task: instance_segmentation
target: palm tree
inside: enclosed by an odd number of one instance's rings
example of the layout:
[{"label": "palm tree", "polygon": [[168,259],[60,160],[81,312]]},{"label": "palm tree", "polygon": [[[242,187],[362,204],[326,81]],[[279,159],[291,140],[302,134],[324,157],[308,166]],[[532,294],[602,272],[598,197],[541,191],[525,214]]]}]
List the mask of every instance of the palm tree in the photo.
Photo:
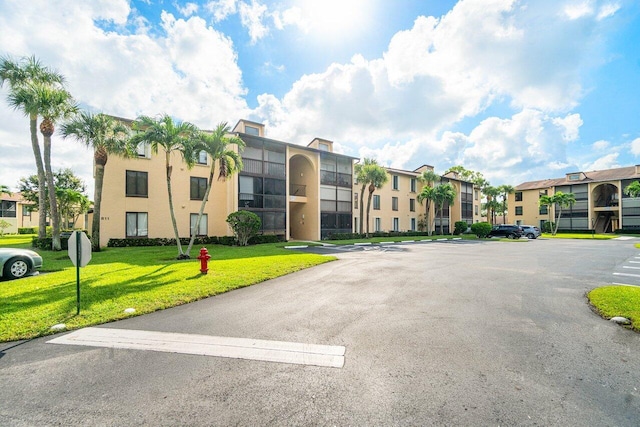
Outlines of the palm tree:
[{"label": "palm tree", "polygon": [[101,113],[95,114],[84,111],[62,125],[61,132],[64,138],[72,137],[94,150],[95,177],[94,184],[94,210],[91,234],[93,251],[100,251],[100,225],[102,193],[105,167],[107,163],[109,155],[114,155],[124,157],[131,157],[135,155],[135,147],[129,143],[129,132],[127,127],[116,121],[110,116]]},{"label": "palm tree", "polygon": [[370,216],[370,210],[372,197],[375,190],[381,188],[388,180],[388,176],[385,168],[376,164],[373,164],[366,167],[366,174],[365,178],[369,185],[368,189],[367,214],[366,220],[367,224],[366,228],[366,232],[367,238],[369,234]]},{"label": "palm tree", "polygon": [[418,179],[425,184],[417,198],[418,202],[422,204],[423,201],[425,201],[425,218],[427,222],[427,231],[429,236],[432,234],[433,228],[431,221],[431,216],[430,212],[431,208],[431,203],[434,199],[434,188],[433,186],[435,182],[440,180],[440,176],[431,170],[425,170]]},{"label": "palm tree", "polygon": [[158,155],[159,147],[163,149],[165,156],[166,180],[170,214],[178,251],[178,259],[185,259],[189,257],[183,252],[176,221],[173,203],[171,183],[172,168],[171,157],[174,152],[179,152],[189,169],[195,164],[194,146],[199,137],[200,130],[194,125],[188,122],[174,122],[170,116],[166,114],[157,119],[146,116],[141,116],[133,123],[133,129],[140,132],[131,137],[131,143],[135,145],[142,143],[149,144],[153,153]]},{"label": "palm tree", "polygon": [[38,103],[38,111],[42,115],[43,119],[40,125],[40,132],[42,133],[44,142],[44,151],[43,156],[50,207],[50,216],[52,227],[52,250],[57,251],[61,250],[60,233],[60,219],[57,204],[54,182],[54,177],[51,165],[51,137],[55,130],[55,122],[61,119],[67,118],[76,113],[78,108],[70,93],[66,90],[62,88],[58,88],[43,84],[28,85],[28,86],[21,90],[28,93],[29,97],[34,96]]},{"label": "palm tree", "polygon": [[507,199],[509,194],[513,194],[515,192],[515,188],[510,185],[506,184],[498,187],[502,195],[502,206],[503,220],[503,224],[506,224],[507,202]]},{"label": "palm tree", "polygon": [[434,188],[434,201],[436,206],[440,213],[440,235],[444,235],[443,228],[443,212],[444,204],[447,203],[452,206],[456,197],[456,193],[455,189],[451,183],[447,182],[439,185]]},{"label": "palm tree", "polygon": [[6,194],[10,196],[12,194],[8,186],[4,185],[0,185],[0,197],[2,194]]},{"label": "palm tree", "polygon": [[364,195],[366,187],[371,183],[367,181],[368,177],[368,168],[373,165],[378,165],[375,159],[368,158],[364,158],[362,163],[356,164],[354,168],[354,173],[356,177],[356,180],[361,186],[359,205],[359,233],[363,235],[364,225]]},{"label": "palm tree", "polygon": [[234,145],[241,149],[245,147],[244,141],[236,136],[226,136],[230,133],[230,128],[226,122],[219,124],[212,133],[201,132],[199,140],[196,146],[196,150],[205,151],[209,156],[211,160],[211,164],[209,176],[206,189],[194,228],[191,232],[191,236],[186,255],[189,256],[194,243],[197,232],[211,190],[216,168],[216,161],[220,166],[218,177],[218,181],[224,181],[233,174],[241,171],[243,166],[241,157],[239,153],[233,150],[230,146]]},{"label": "palm tree", "polygon": [[640,182],[638,181],[634,181],[627,186],[623,190],[625,194],[631,197],[639,197],[640,195]]},{"label": "palm tree", "polygon": [[38,83],[58,86],[64,84],[64,77],[56,71],[42,65],[34,56],[23,58],[18,62],[8,57],[0,57],[0,87],[7,81],[9,85],[8,104],[16,110],[20,110],[29,117],[31,142],[36,164],[38,180],[39,196],[38,208],[39,216],[38,239],[46,237],[46,188],[45,184],[46,180],[45,171],[37,131],[37,122],[39,111],[37,99],[28,95],[34,95],[28,92],[22,92],[19,97],[17,91],[29,84]]},{"label": "palm tree", "polygon": [[563,207],[569,207],[576,202],[575,197],[573,193],[565,193],[558,191],[552,196],[542,195],[539,200],[539,206],[548,206],[555,205],[558,209],[555,227],[552,230],[552,235],[556,235],[559,226],[559,222],[561,218],[562,212]]},{"label": "palm tree", "polygon": [[495,212],[497,205],[496,197],[500,194],[500,188],[491,186],[487,181],[485,186],[482,190],[483,194],[485,194],[487,201],[486,205],[487,209],[487,215],[489,223],[493,225],[495,221]]}]

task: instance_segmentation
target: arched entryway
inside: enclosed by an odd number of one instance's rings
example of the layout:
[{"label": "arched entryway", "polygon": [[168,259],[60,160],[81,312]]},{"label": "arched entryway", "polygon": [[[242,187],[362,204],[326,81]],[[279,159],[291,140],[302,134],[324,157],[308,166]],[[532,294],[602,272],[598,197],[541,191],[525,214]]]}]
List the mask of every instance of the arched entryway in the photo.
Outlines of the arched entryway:
[{"label": "arched entryway", "polygon": [[312,161],[304,155],[300,154],[296,154],[291,157],[289,161],[289,221],[290,239],[299,240],[319,240],[319,220],[318,216],[319,208],[318,202],[319,198],[318,191],[318,183],[317,172]]},{"label": "arched entryway", "polygon": [[592,228],[597,233],[610,233],[618,228],[619,220],[620,216],[619,189],[615,184],[606,183],[594,187],[591,196],[593,203]]}]

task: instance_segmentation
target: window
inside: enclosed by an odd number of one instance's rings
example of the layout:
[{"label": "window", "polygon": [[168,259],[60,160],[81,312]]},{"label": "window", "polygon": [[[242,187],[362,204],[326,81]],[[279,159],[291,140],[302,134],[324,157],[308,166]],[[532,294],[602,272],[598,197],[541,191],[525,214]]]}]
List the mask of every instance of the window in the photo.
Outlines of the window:
[{"label": "window", "polygon": [[[196,233],[196,236],[208,236],[208,214],[203,214],[201,218],[199,226]],[[199,214],[193,214],[193,212],[190,216],[190,235],[193,235],[196,226],[196,222]]]},{"label": "window", "polygon": [[207,152],[203,150],[200,150],[198,154],[196,159],[197,163],[203,165],[207,165]]},{"label": "window", "polygon": [[126,237],[148,237],[148,214],[145,212],[126,212]]},{"label": "window", "polygon": [[411,231],[416,231],[416,218],[411,218],[410,223]]},{"label": "window", "polygon": [[516,206],[515,209],[515,215],[520,216],[524,215],[523,214],[523,207],[521,206]]},{"label": "window", "polygon": [[399,218],[395,217],[394,217],[392,221],[392,226],[393,231],[399,231]]},{"label": "window", "polygon": [[259,136],[259,128],[254,126],[245,125],[245,133],[250,135]]},{"label": "window", "polygon": [[358,193],[354,193],[354,209],[358,209]]},{"label": "window", "polygon": [[190,180],[190,200],[203,200],[206,192],[207,186],[207,178],[191,177]]},{"label": "window", "polygon": [[393,191],[394,190],[398,190],[399,188],[399,178],[397,175],[393,175],[392,178]]},{"label": "window", "polygon": [[126,170],[126,197],[148,197],[148,172],[132,171]]},{"label": "window", "polygon": [[411,212],[415,212],[415,199],[409,199],[409,209]]},{"label": "window", "polygon": [[515,201],[522,201],[523,199],[523,194],[520,190],[519,192],[515,192]]},{"label": "window", "polygon": [[474,208],[474,213],[475,215],[479,215],[479,209],[478,205],[475,205]]},{"label": "window", "polygon": [[356,217],[354,217],[353,221],[354,225],[354,229],[353,231],[354,233],[358,233],[359,232],[358,225],[358,218]]},{"label": "window", "polygon": [[381,218],[374,218],[374,232],[377,232],[382,231],[381,228]]},{"label": "window", "polygon": [[392,197],[392,210],[394,211],[398,211],[398,198],[396,197]]},{"label": "window", "polygon": [[479,199],[479,192],[480,191],[476,190],[474,192],[474,199],[477,200]]},{"label": "window", "polygon": [[34,208],[33,206],[27,205],[23,205],[22,207],[23,217],[31,217],[31,213],[33,212]]},{"label": "window", "polygon": [[147,143],[142,142],[144,143],[139,143],[136,149],[136,150],[138,157],[145,158],[150,158],[150,145]]},{"label": "window", "polygon": [[380,195],[373,195],[373,209],[376,210],[380,210]]},{"label": "window", "polygon": [[416,178],[411,178],[410,181],[410,192],[416,192]]},{"label": "window", "polygon": [[540,206],[539,210],[539,214],[542,215],[548,215],[548,206],[546,205],[542,205],[544,206]]},{"label": "window", "polygon": [[13,201],[4,200],[0,202],[0,217],[11,218],[15,218],[16,216],[16,203],[17,202]]},{"label": "window", "polygon": [[568,176],[568,180],[571,181],[579,181],[580,179],[580,175],[579,173],[575,173],[573,174],[569,174]]},{"label": "window", "polygon": [[319,146],[319,150],[328,152],[329,150],[329,145],[325,143],[320,143]]}]

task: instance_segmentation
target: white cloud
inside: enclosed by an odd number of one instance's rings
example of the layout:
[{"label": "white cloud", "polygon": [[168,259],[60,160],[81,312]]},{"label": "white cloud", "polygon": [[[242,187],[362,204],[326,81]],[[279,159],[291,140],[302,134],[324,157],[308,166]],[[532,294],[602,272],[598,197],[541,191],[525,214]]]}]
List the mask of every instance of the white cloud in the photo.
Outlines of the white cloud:
[{"label": "white cloud", "polygon": [[219,22],[225,20],[229,16],[237,12],[237,0],[215,0],[209,2],[205,5],[205,9],[212,13],[214,17],[215,22]]},{"label": "white cloud", "polygon": [[250,5],[244,2],[239,2],[239,9],[242,25],[248,29],[252,44],[264,37],[269,33],[269,29],[263,21],[268,15],[266,6],[254,0],[252,0]]},{"label": "white cloud", "polygon": [[597,18],[599,20],[605,19],[614,15],[620,8],[621,7],[619,3],[607,3],[609,4],[605,4],[599,9],[598,13]]},{"label": "white cloud", "polygon": [[618,160],[619,153],[611,153],[599,158],[593,162],[583,166],[582,171],[589,171],[602,170],[620,167]]},{"label": "white cloud", "polygon": [[194,14],[198,11],[199,7],[198,4],[189,2],[182,6],[176,2],[174,4],[176,8],[183,16],[188,17]]},{"label": "white cloud", "polygon": [[608,141],[604,140],[600,140],[595,142],[592,144],[592,149],[596,151],[603,151],[607,149],[610,145],[610,144]]},{"label": "white cloud", "polygon": [[593,15],[594,12],[593,1],[587,0],[582,1],[576,1],[565,5],[563,9],[564,14],[570,19],[574,20]]},{"label": "white cloud", "polygon": [[[141,114],[154,115],[167,112],[178,119],[191,121],[204,128],[211,128],[220,121],[233,121],[248,115],[248,108],[243,98],[246,93],[231,40],[205,23],[201,18],[178,19],[165,11],[162,15],[162,27],[152,36],[135,28],[120,32],[106,31],[96,25],[96,19],[110,19],[114,24],[135,26],[136,15],[130,10],[128,1],[106,1],[100,2],[70,3],[68,8],[46,1],[2,2],[0,44],[8,54],[18,57],[33,54],[45,64],[57,69],[66,76],[70,91],[82,105],[93,110],[133,118]],[[1,141],[2,159],[12,167],[0,167],[0,181],[12,187],[19,177],[34,173],[36,167],[16,161],[11,148],[17,144],[27,150],[27,158],[31,155],[27,120],[19,113],[10,110],[4,101],[6,89],[1,94],[0,115],[2,121],[21,125],[1,128],[10,133]],[[80,173],[87,183],[92,181],[92,159],[88,150],[78,158],[78,143],[54,139],[53,160],[54,168],[71,167]]]},{"label": "white cloud", "polygon": [[637,138],[633,140],[630,145],[631,147],[631,153],[635,155],[636,156],[640,155],[640,138]]}]

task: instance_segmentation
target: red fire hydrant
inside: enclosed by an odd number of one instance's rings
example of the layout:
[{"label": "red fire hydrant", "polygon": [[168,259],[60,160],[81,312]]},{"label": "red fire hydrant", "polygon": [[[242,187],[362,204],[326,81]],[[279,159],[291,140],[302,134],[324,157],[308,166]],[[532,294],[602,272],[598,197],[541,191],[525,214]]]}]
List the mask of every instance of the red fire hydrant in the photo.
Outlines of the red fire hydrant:
[{"label": "red fire hydrant", "polygon": [[200,249],[200,255],[196,258],[200,260],[201,264],[200,272],[203,274],[207,274],[208,270],[208,260],[212,257],[208,254],[208,250],[204,247]]}]

